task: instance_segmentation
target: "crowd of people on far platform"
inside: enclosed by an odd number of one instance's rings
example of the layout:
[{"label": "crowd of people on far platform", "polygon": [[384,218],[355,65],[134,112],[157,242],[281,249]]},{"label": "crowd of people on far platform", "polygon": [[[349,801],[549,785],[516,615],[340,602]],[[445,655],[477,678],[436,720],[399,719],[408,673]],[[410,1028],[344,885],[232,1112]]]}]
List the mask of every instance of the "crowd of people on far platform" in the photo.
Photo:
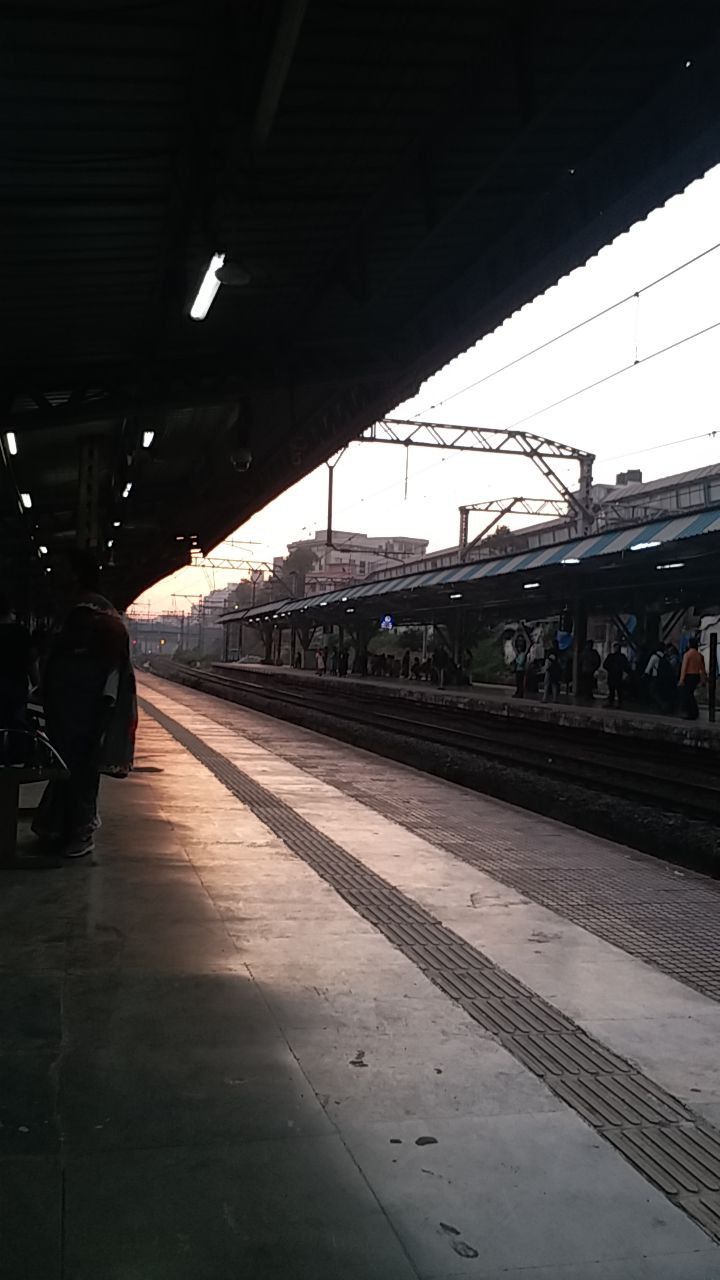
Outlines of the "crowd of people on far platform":
[{"label": "crowd of people on far platform", "polygon": [[[562,650],[557,643],[543,649],[539,658],[530,637],[520,631],[513,639],[511,664],[515,698],[539,695],[544,702],[558,702],[564,689],[567,696],[582,704],[591,705],[599,693],[605,697],[605,706],[621,708],[627,703],[651,705],[656,712],[696,720],[700,713],[695,693],[708,683],[706,665],[696,635],[685,636],[680,647],[668,642],[658,643],[654,648],[627,652],[619,640],[614,641],[604,659],[592,639],[586,640],[576,658],[571,644]],[[468,685],[471,654],[467,654],[466,670],[460,666],[445,647],[439,646],[426,656],[414,655],[409,648],[402,653],[370,652],[364,655],[359,666],[357,654],[352,665],[353,674],[431,684],[441,687]],[[348,648],[316,648],[314,660],[316,674],[343,677],[350,673]]]},{"label": "crowd of people on far platform", "polygon": [[[626,701],[651,703],[657,712],[667,715],[679,714],[685,719],[696,720],[700,713],[695,693],[708,683],[707,669],[697,635],[687,637],[681,649],[671,643],[659,642],[651,652],[640,650],[630,659],[618,640],[613,643],[604,661],[591,639],[587,640],[577,656],[577,700],[590,705],[596,696],[600,671],[604,670],[607,688],[605,706],[621,708]],[[558,701],[564,685],[570,693],[573,680],[574,657],[571,650],[562,652],[553,644],[540,664],[531,662],[530,647],[521,634],[516,638],[513,665],[516,698],[522,698],[529,692],[542,692],[543,701]]]},{"label": "crowd of people on far platform", "polygon": [[67,859],[84,856],[92,851],[94,832],[98,825],[98,791],[101,774],[125,776],[132,766],[137,711],[127,629],[111,603],[100,592],[99,571],[91,555],[80,550],[67,552],[54,566],[55,608],[51,625],[30,630],[17,618],[11,599],[0,597],[0,767],[21,767],[28,762],[41,725],[57,762],[31,825],[42,846]]},{"label": "crowd of people on far platform", "polygon": [[[383,652],[366,654],[363,661],[363,670],[354,672],[376,678],[390,678],[430,683],[441,687],[466,685],[470,683],[469,678],[444,647],[434,649],[432,654],[422,658],[408,649],[401,655]],[[319,648],[315,650],[315,671],[317,675],[347,676],[349,668],[349,656],[346,648],[335,649]],[[296,655],[296,668],[301,665],[300,655]]]}]

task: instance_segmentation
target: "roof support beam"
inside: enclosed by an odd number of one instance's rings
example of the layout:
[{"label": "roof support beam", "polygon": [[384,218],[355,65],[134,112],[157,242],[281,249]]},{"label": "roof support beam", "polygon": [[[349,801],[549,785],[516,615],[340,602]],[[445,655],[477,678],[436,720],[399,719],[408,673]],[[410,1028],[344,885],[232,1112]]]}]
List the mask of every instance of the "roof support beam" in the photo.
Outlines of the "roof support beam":
[{"label": "roof support beam", "polygon": [[284,0],[273,44],[259,97],[251,132],[252,149],[257,152],[263,150],[269,138],[295,52],[306,10],[308,0]]}]

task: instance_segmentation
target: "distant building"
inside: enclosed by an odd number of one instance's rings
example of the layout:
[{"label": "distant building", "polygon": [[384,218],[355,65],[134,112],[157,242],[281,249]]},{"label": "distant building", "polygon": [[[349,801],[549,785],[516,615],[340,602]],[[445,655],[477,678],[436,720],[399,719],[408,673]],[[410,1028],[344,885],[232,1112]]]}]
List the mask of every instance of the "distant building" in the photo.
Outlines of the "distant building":
[{"label": "distant building", "polygon": [[203,618],[209,620],[223,612],[228,608],[228,603],[239,584],[233,583],[224,587],[213,590],[199,600],[197,604],[193,604],[191,608],[191,619],[196,620],[201,613]]},{"label": "distant building", "polygon": [[186,620],[182,614],[170,613],[151,617],[128,615],[126,619],[130,640],[132,654],[135,659],[148,655],[172,656],[177,648],[182,645]]},{"label": "distant building", "polygon": [[304,552],[309,565],[304,574],[304,594],[311,595],[344,587],[363,580],[369,575],[384,567],[400,568],[405,564],[423,556],[428,548],[428,540],[398,536],[381,536],[371,537],[361,532],[333,531],[331,547],[327,545],[327,530],[319,530],[311,539],[301,540],[288,545],[288,556],[274,559],[273,570],[280,580],[288,581],[292,574],[292,559],[300,552]]}]

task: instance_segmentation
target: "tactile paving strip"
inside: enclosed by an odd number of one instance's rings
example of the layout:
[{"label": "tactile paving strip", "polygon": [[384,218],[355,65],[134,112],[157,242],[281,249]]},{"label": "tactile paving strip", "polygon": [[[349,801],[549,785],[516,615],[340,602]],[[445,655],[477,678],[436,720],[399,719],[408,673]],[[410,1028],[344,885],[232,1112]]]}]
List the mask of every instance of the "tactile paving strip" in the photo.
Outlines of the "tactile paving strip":
[{"label": "tactile paving strip", "polygon": [[714,1237],[720,1239],[720,1134],[624,1060],[607,1049],[413,901],[371,870],[186,728],[148,703],[141,705],[296,854],[302,858],[356,910],[412,961],[441,989],[460,1004],[479,1025],[498,1036],[503,1045],[667,1195]]},{"label": "tactile paving strip", "polygon": [[[406,767],[384,762],[368,782],[356,767],[342,767],[343,748],[311,730],[287,725],[262,713],[243,711],[215,696],[173,685],[172,697],[227,728],[239,727],[244,736],[412,832],[627,952],[714,999],[720,1000],[720,883],[671,868],[625,849],[617,851],[609,844],[602,849],[602,863],[593,863],[581,836],[577,854],[566,848],[524,848],[518,835],[509,840],[467,818],[461,804],[455,814],[433,803],[434,778],[421,788]],[[683,887],[682,901],[677,896],[678,876]],[[397,769],[406,785],[399,788]]]}]

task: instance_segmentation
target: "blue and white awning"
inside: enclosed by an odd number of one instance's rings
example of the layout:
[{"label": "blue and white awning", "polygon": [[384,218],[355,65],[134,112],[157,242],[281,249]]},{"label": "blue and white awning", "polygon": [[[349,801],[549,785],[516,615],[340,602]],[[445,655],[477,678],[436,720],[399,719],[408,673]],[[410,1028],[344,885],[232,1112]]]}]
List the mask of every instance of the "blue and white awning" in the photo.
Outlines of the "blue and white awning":
[{"label": "blue and white awning", "polygon": [[284,601],[238,611],[235,618],[292,617],[332,605],[359,601],[384,595],[391,596],[424,588],[474,583],[483,579],[521,572],[526,573],[565,563],[574,564],[588,561],[597,557],[632,551],[655,550],[662,545],[709,533],[720,532],[720,507],[697,513],[658,520],[648,524],[613,530],[502,558],[481,560],[430,571],[423,571],[393,578],[387,578],[296,601]]}]

